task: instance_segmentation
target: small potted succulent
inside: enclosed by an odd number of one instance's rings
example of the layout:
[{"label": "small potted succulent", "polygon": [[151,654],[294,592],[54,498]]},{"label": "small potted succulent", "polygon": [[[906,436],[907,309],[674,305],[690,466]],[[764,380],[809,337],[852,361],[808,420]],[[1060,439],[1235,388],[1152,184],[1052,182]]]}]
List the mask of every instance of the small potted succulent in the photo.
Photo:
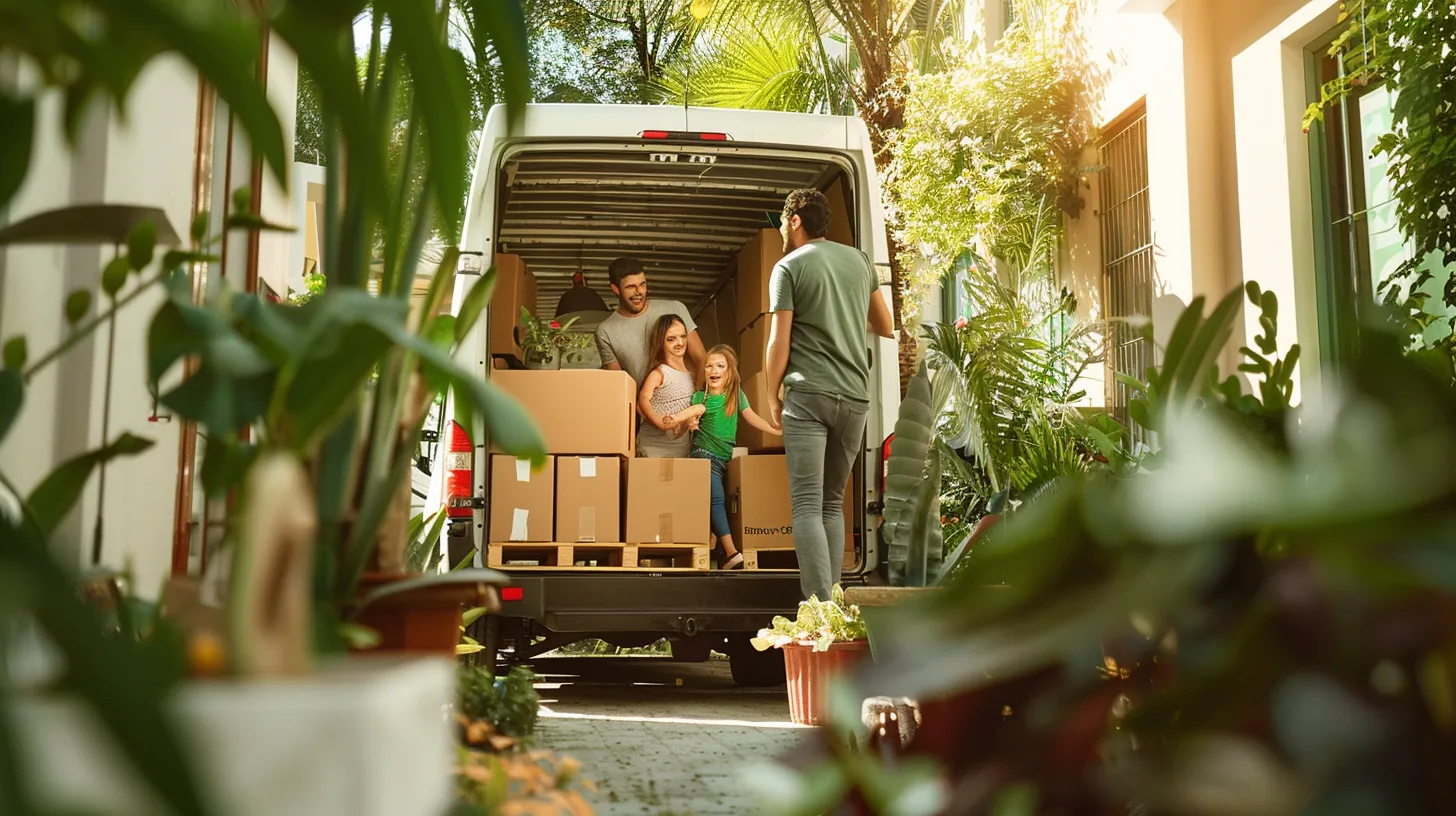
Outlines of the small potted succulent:
[{"label": "small potted succulent", "polygon": [[555,320],[548,321],[535,318],[522,306],[521,317],[526,334],[521,343],[525,356],[524,363],[528,369],[541,370],[561,369],[564,358],[568,361],[580,356],[581,348],[576,335],[569,332],[579,317],[572,317],[563,322]]},{"label": "small potted succulent", "polygon": [[775,647],[784,651],[791,719],[795,724],[818,725],[826,721],[827,688],[831,680],[852,670],[870,655],[867,634],[858,606],[845,603],[843,589],[835,584],[828,602],[813,597],[801,603],[794,621],[779,615],[750,642],[759,652]]}]

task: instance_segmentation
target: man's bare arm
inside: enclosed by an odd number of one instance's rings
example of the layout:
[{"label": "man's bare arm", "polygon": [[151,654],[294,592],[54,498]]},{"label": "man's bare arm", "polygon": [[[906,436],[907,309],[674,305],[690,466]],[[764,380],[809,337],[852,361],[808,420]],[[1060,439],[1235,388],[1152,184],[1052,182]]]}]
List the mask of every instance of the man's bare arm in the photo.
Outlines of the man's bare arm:
[{"label": "man's bare arm", "polygon": [[893,318],[880,290],[877,289],[871,293],[868,315],[868,327],[870,332],[884,338],[894,339],[894,331]]},{"label": "man's bare arm", "polygon": [[779,394],[786,371],[789,352],[789,342],[793,319],[793,310],[780,310],[772,313],[766,364],[769,407],[767,418],[777,427],[781,427],[781,405]]}]

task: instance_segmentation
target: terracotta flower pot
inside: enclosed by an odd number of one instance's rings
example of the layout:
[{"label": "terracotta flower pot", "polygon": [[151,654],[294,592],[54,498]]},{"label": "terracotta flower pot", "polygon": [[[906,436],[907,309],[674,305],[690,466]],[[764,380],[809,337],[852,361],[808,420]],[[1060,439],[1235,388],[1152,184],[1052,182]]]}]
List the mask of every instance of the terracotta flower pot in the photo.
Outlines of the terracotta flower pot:
[{"label": "terracotta flower pot", "polygon": [[[440,584],[419,588],[382,598],[369,604],[355,617],[355,621],[378,632],[381,639],[378,646],[367,651],[375,653],[388,652],[427,653],[453,657],[461,638],[460,628],[465,603],[486,605],[485,586],[478,584]],[[419,576],[366,573],[360,581],[360,595],[395,582]]]},{"label": "terracotta flower pot", "polygon": [[781,647],[784,652],[791,720],[797,724],[817,726],[827,721],[826,703],[828,686],[833,679],[852,671],[869,656],[869,641],[834,642],[826,652],[814,652],[812,646],[793,643]]}]

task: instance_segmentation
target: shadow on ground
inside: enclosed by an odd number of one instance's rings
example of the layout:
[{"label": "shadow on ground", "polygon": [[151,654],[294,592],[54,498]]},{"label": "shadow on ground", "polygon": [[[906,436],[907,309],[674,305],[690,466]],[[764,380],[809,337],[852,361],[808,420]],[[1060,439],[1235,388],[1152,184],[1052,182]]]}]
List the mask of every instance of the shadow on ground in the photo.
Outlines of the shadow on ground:
[{"label": "shadow on ground", "polygon": [[663,658],[539,658],[530,664],[538,676],[543,715],[539,731],[542,747],[580,759],[584,774],[599,786],[593,804],[601,816],[739,816],[761,811],[747,771],[752,765],[789,751],[810,733],[790,722],[785,688],[739,689],[732,681],[726,660],[684,664]]}]

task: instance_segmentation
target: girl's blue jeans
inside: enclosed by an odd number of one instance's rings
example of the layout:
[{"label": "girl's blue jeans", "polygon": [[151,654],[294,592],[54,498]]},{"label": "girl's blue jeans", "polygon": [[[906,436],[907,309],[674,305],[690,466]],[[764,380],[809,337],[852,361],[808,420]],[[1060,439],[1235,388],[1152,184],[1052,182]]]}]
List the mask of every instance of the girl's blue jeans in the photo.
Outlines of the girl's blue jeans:
[{"label": "girl's blue jeans", "polygon": [[701,448],[694,447],[691,453],[691,458],[706,459],[710,462],[711,476],[710,480],[711,488],[710,527],[715,536],[722,537],[732,535],[726,511],[726,499],[725,482],[726,468],[729,460],[717,456]]}]

